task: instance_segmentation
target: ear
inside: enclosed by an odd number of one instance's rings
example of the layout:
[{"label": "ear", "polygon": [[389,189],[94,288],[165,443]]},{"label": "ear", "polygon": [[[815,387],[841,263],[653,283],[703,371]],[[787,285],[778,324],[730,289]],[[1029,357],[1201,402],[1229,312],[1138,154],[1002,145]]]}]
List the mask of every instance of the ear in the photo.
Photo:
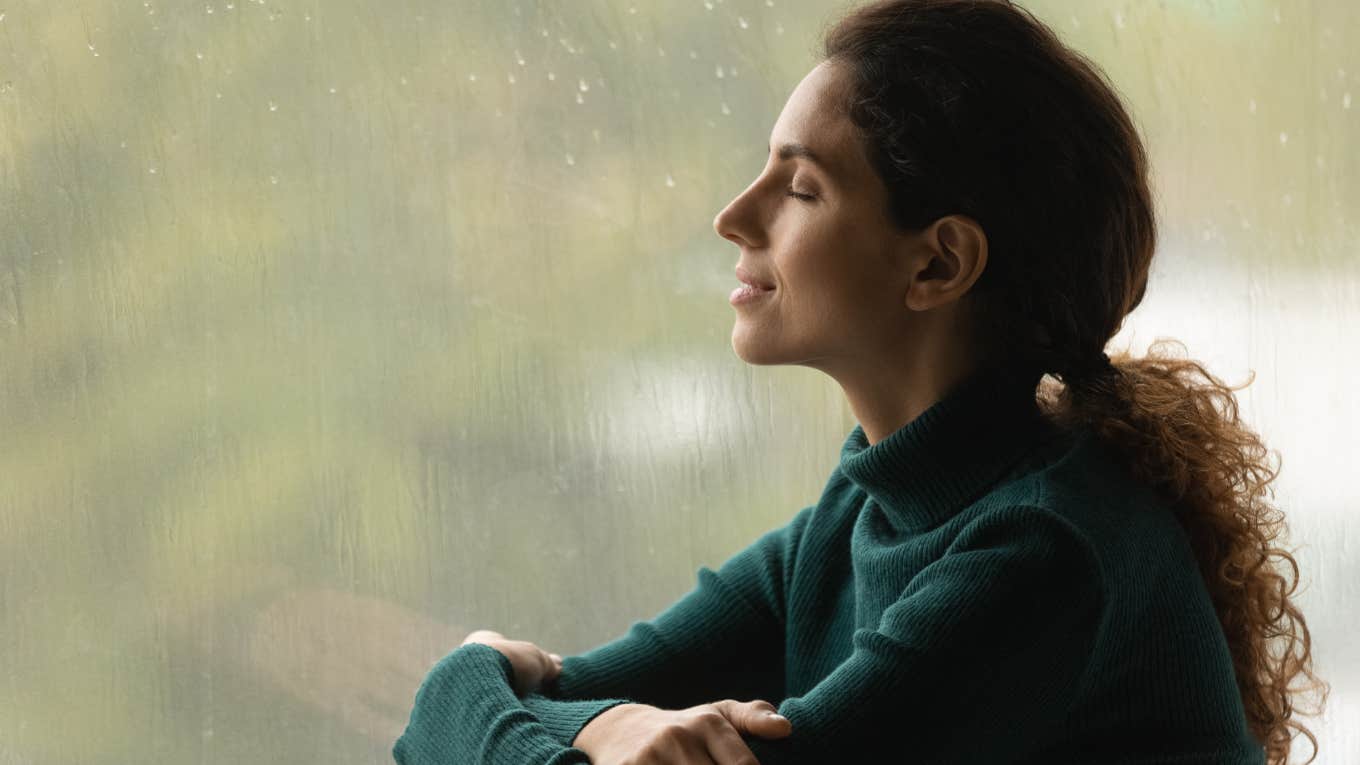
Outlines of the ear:
[{"label": "ear", "polygon": [[962,298],[982,274],[987,262],[987,238],[981,226],[971,217],[960,215],[948,215],[937,220],[920,232],[921,263],[911,282],[906,299],[907,307],[917,311],[926,311]]}]

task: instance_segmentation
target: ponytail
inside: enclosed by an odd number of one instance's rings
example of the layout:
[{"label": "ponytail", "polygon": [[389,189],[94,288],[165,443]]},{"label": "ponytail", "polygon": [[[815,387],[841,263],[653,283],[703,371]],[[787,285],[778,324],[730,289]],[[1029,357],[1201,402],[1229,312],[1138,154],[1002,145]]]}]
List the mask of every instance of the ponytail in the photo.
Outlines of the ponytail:
[{"label": "ponytail", "polygon": [[[1156,488],[1173,509],[1188,537],[1232,654],[1237,682],[1252,731],[1267,749],[1268,762],[1285,762],[1294,728],[1311,740],[1315,758],[1318,742],[1310,730],[1292,718],[1291,692],[1320,690],[1319,708],[1330,687],[1312,674],[1311,637],[1301,611],[1290,597],[1298,586],[1298,565],[1291,553],[1275,543],[1288,535],[1284,517],[1266,498],[1268,486],[1279,474],[1259,436],[1240,420],[1234,391],[1248,386],[1229,387],[1195,361],[1152,353],[1175,341],[1158,340],[1145,358],[1113,357],[1114,373],[1087,378],[1076,384],[1041,386],[1041,404],[1051,417],[1069,427],[1084,423],[1124,457],[1135,477]],[[1292,689],[1290,684],[1301,673],[1311,681],[1304,688]],[[1271,651],[1283,642],[1283,651]]]}]

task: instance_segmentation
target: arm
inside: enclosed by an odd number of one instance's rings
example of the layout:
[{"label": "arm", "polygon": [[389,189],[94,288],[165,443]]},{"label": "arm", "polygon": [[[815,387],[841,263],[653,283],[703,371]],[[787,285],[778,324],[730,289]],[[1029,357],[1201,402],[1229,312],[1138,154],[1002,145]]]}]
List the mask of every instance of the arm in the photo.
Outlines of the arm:
[{"label": "arm", "polygon": [[[590,765],[585,751],[564,745],[526,710],[512,691],[513,669],[510,660],[491,646],[473,642],[456,649],[435,665],[419,688],[407,728],[395,744],[391,754],[398,765],[438,765],[473,762],[489,765],[520,765],[531,762],[553,765]],[[582,726],[602,710],[627,701],[625,699],[578,702],[559,711],[559,718],[565,720],[574,713],[582,717]]]},{"label": "arm", "polygon": [[650,621],[635,622],[627,634],[578,656],[563,657],[561,673],[536,693],[527,694],[521,701],[562,743],[570,743],[589,720],[574,701],[612,698],[669,709],[681,709],[721,699],[777,699],[783,697],[785,598],[799,541],[815,506],[801,509],[787,525],[770,531],[727,560],[717,571],[700,567],[695,588]]},{"label": "arm", "polygon": [[776,740],[743,737],[762,765],[826,762],[853,750],[866,761],[901,761],[905,756],[921,762],[1001,761],[1020,758],[1060,723],[1080,686],[1098,629],[1103,598],[1099,569],[1088,542],[1065,519],[1040,508],[1014,507],[986,515],[965,529],[942,558],[923,569],[884,613],[875,629],[858,629],[853,636],[853,653],[806,695],[784,699],[778,711],[792,722],[792,734]]},{"label": "arm", "polygon": [[[442,762],[525,762],[528,752],[537,757],[568,756],[563,750],[589,721],[608,708],[630,701],[675,710],[723,698],[781,698],[783,689],[785,593],[799,539],[814,507],[809,505],[783,527],[769,531],[714,571],[702,566],[698,572],[698,586],[651,621],[634,623],[626,635],[578,656],[564,657],[560,674],[541,691],[518,699],[512,691],[513,668],[509,660],[489,645],[469,644],[450,653],[430,672],[417,695],[410,723],[392,753],[400,765]],[[588,761],[583,751],[572,748],[582,759],[551,760],[552,765]]]}]

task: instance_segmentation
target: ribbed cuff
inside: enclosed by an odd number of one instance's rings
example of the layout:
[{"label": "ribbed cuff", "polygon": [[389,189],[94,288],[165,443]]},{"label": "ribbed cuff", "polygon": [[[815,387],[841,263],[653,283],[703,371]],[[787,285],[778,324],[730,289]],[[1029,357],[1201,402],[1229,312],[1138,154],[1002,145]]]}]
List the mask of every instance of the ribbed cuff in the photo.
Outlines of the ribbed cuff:
[{"label": "ribbed cuff", "polygon": [[615,706],[632,702],[628,699],[578,700],[562,700],[549,698],[537,693],[531,693],[520,699],[525,707],[543,724],[554,737],[564,745],[571,746],[579,732],[593,719],[606,710]]},{"label": "ribbed cuff", "polygon": [[460,647],[442,659],[429,674],[419,690],[409,724],[391,752],[398,765],[433,765],[453,762],[516,763],[547,763],[554,765],[589,762],[584,751],[565,746],[549,734],[518,701],[510,685],[513,677],[513,665],[503,654],[488,645],[472,643]]}]

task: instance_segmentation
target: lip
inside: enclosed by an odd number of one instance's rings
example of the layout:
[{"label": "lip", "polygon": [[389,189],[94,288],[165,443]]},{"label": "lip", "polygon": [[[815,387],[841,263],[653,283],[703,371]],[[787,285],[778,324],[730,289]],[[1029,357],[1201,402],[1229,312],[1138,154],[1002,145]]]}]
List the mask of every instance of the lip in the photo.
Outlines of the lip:
[{"label": "lip", "polygon": [[741,282],[763,290],[772,290],[776,287],[773,282],[757,275],[746,268],[742,265],[738,264],[735,269],[737,279]]}]

